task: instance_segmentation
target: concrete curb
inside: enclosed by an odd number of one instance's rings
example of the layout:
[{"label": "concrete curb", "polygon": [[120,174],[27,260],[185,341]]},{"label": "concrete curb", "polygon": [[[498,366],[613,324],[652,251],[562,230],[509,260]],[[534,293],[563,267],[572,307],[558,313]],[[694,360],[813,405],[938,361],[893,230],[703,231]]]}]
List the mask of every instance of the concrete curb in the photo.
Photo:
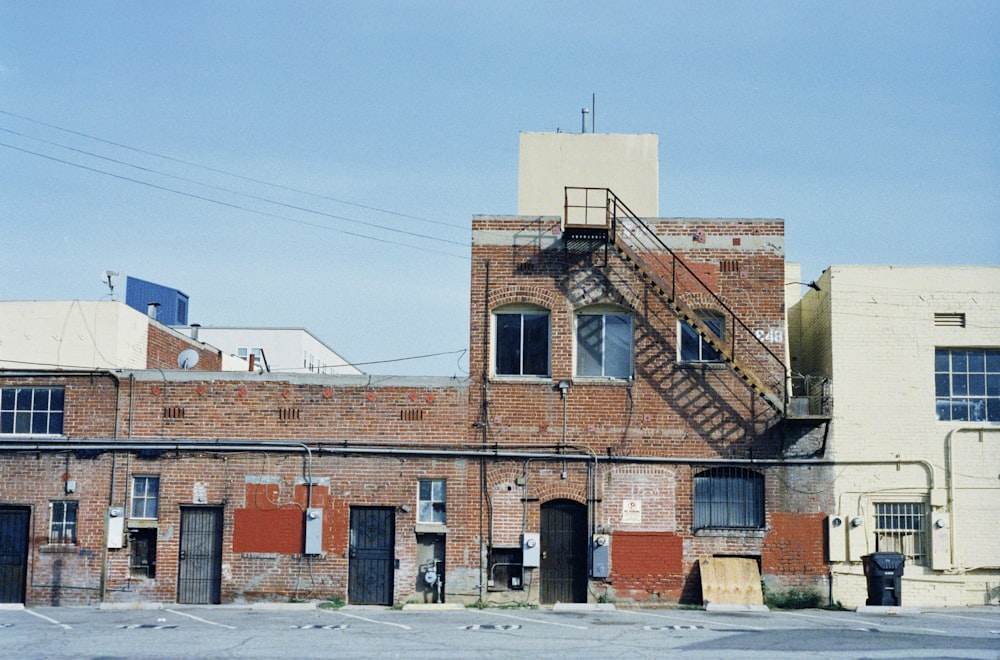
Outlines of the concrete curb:
[{"label": "concrete curb", "polygon": [[460,603],[407,603],[402,608],[403,611],[455,611],[464,610],[465,606]]},{"label": "concrete curb", "polygon": [[919,609],[915,607],[897,606],[873,606],[863,605],[856,608],[856,613],[860,615],[875,616],[886,616],[915,615],[921,613]]},{"label": "concrete curb", "polygon": [[166,606],[162,603],[144,602],[110,603],[106,602],[98,604],[98,609],[104,611],[146,610],[162,610]]},{"label": "concrete curb", "polygon": [[768,613],[770,610],[766,605],[731,604],[709,603],[705,609],[707,612],[726,613]]},{"label": "concrete curb", "polygon": [[552,608],[552,612],[561,613],[593,612],[600,611],[616,611],[616,605],[608,603],[555,603]]},{"label": "concrete curb", "polygon": [[0,603],[0,611],[5,610],[11,610],[9,611],[18,610],[24,610],[25,608],[23,603]]}]

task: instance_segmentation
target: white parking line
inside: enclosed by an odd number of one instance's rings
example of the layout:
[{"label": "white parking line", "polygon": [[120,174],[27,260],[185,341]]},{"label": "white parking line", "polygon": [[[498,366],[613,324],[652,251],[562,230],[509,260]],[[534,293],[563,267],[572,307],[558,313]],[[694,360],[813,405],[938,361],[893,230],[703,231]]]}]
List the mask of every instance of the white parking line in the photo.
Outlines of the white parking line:
[{"label": "white parking line", "polygon": [[329,613],[347,617],[373,623],[383,625],[398,627],[407,630],[411,630],[412,627],[401,624],[382,621],[345,613],[338,610],[323,610]]},{"label": "white parking line", "polygon": [[990,623],[996,623],[998,618],[990,618],[976,617],[963,615],[949,614],[933,612],[925,612],[922,614],[926,615],[946,617],[968,619],[978,621],[982,621]]},{"label": "white parking line", "polygon": [[562,627],[566,627],[581,630],[586,630],[587,626],[579,626],[570,624],[553,622],[525,617],[521,617],[507,614],[503,614],[493,611],[482,610],[484,613],[507,618],[529,622]]},{"label": "white parking line", "polygon": [[[740,629],[749,629],[761,631],[766,629],[763,628],[744,624],[729,624],[705,618],[701,618],[697,621],[706,627],[725,626]],[[674,616],[654,613],[641,611],[625,610],[620,610],[621,613],[628,613],[637,614],[672,620],[685,621],[690,622],[693,617],[688,617]]]},{"label": "white parking line", "polygon": [[64,629],[69,630],[73,628],[70,625],[62,623],[56,620],[26,608],[24,611],[32,615],[43,619],[53,624],[61,627]]},{"label": "white parking line", "polygon": [[[803,613],[786,611],[782,613],[789,616],[796,616],[815,619],[826,620],[833,620],[847,623],[851,625],[856,625],[859,620],[830,616],[826,616],[812,615]],[[930,628],[920,627],[916,627],[913,629],[943,634],[947,634],[948,631]],[[879,626],[900,625],[898,624],[882,623],[865,620],[864,625]]]},{"label": "white parking line", "polygon": [[168,608],[165,611],[182,616],[184,616],[200,622],[233,630],[238,629],[234,626],[215,622],[183,612],[173,610]]}]

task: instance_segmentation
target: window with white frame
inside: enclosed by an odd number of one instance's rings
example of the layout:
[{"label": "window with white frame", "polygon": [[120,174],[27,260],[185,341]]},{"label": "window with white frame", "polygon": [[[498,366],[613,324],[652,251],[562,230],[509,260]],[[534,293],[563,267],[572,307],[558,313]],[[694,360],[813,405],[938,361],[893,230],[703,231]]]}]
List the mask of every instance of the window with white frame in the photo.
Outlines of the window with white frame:
[{"label": "window with white frame", "polygon": [[956,349],[938,348],[935,352],[935,387],[937,420],[944,421],[1000,422],[1000,349]]},{"label": "window with white frame", "polygon": [[445,480],[441,479],[419,480],[418,497],[418,522],[444,524],[446,523],[446,495]]},{"label": "window with white frame", "polygon": [[[693,326],[681,320],[680,325],[680,361],[685,362],[717,362],[721,360],[719,352],[709,345]],[[705,325],[719,338],[724,338],[724,318],[720,313],[710,310],[699,310],[697,314],[700,321]]]},{"label": "window with white frame", "polygon": [[542,308],[523,306],[502,308],[494,313],[495,339],[494,350],[495,354],[494,373],[500,376],[547,376],[549,372],[549,312]]},{"label": "window with white frame", "polygon": [[50,517],[49,542],[55,544],[75,544],[77,540],[77,523],[78,501],[51,501],[50,506]]},{"label": "window with white frame", "polygon": [[904,555],[908,563],[916,565],[926,565],[926,539],[925,522],[926,514],[924,504],[909,502],[907,503],[875,503],[875,531],[876,543],[875,550],[879,552],[897,552]]},{"label": "window with white frame", "polygon": [[139,519],[156,519],[158,515],[159,481],[159,476],[134,476],[132,484],[132,496],[131,517]]},{"label": "window with white frame", "polygon": [[764,478],[762,474],[750,469],[741,467],[717,467],[697,473],[694,478],[694,529],[719,528],[759,529],[764,527],[765,522],[764,499]]},{"label": "window with white frame", "polygon": [[632,317],[619,311],[603,311],[599,308],[592,308],[579,311],[576,318],[576,375],[583,377],[599,377],[621,379],[629,379],[632,375]]},{"label": "window with white frame", "polygon": [[63,431],[65,388],[52,388],[9,387],[0,389],[0,435],[62,435]]}]

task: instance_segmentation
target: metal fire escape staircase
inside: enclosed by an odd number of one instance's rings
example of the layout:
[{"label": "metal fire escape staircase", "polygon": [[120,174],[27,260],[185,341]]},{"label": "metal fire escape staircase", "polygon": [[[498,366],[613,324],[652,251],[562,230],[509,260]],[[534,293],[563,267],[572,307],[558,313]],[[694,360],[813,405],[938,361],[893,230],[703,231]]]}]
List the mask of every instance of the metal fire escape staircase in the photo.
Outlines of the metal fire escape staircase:
[{"label": "metal fire escape staircase", "polygon": [[[581,240],[602,241],[616,251],[635,272],[669,307],[677,317],[692,327],[705,343],[718,353],[721,360],[773,409],[784,416],[787,410],[787,369],[782,359],[736,315],[652,229],[629,209],[609,188],[566,187],[565,192],[564,239],[568,241]],[[691,299],[710,300],[714,311],[724,314],[724,327],[721,337],[700,319],[698,314],[686,301]]]}]

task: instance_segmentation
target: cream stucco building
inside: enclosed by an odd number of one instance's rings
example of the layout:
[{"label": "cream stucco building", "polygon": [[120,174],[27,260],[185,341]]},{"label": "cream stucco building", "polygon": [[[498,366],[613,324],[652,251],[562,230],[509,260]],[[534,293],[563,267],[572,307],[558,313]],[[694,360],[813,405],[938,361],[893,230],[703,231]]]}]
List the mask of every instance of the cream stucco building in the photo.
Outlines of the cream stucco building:
[{"label": "cream stucco building", "polygon": [[865,604],[867,592],[861,557],[876,551],[902,552],[907,558],[900,592],[902,605],[931,606],[982,605],[1000,601],[1000,300],[1000,267],[832,266],[818,280],[820,291],[811,290],[788,311],[789,335],[793,372],[821,376],[832,398],[832,420],[825,447],[825,458],[835,463],[833,486],[836,504],[828,522],[828,546],[834,599],[849,607]]}]

